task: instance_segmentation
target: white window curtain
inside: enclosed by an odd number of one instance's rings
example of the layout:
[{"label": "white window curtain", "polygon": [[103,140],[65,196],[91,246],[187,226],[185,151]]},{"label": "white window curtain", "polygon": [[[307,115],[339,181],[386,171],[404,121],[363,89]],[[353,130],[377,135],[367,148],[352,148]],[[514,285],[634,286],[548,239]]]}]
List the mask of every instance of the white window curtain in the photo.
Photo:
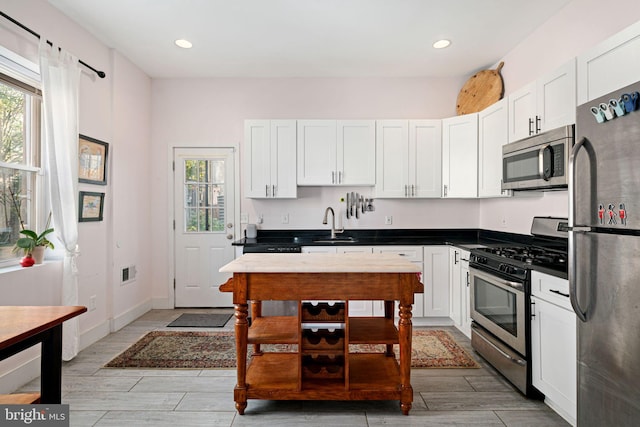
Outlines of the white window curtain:
[{"label": "white window curtain", "polygon": [[[76,259],[78,252],[77,242],[78,232],[76,209],[77,204],[78,146],[78,100],[80,73],[77,58],[56,46],[50,46],[42,36],[39,48],[43,98],[45,155],[47,180],[49,184],[51,207],[56,232],[65,249],[62,290],[62,305],[78,305],[78,289]],[[70,360],[77,355],[79,344],[78,332],[79,328],[78,319],[74,318],[65,322],[63,328],[63,360]]]}]

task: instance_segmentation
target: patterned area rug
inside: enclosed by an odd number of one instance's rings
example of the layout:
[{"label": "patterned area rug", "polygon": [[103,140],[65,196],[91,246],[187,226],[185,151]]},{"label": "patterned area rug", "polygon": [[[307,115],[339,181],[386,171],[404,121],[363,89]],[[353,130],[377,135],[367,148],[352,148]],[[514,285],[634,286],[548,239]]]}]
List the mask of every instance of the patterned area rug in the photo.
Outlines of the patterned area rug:
[{"label": "patterned area rug", "polygon": [[[233,332],[152,331],[146,335],[118,356],[104,366],[111,368],[139,368],[178,369],[206,369],[235,368],[236,364],[235,341]],[[478,363],[464,349],[459,346],[448,332],[440,330],[414,330],[412,345],[412,368],[479,368]],[[384,352],[384,345],[350,345],[350,352]],[[262,345],[263,351],[295,351],[297,346],[289,345]],[[253,346],[249,346],[249,355],[251,355]],[[395,351],[398,357],[398,348],[396,344]]]}]

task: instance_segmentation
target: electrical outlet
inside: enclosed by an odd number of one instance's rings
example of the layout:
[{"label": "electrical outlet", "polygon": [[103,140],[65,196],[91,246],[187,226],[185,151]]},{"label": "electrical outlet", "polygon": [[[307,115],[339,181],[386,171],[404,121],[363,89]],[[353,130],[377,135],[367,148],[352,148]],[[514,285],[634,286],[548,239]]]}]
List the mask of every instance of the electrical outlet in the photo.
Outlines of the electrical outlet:
[{"label": "electrical outlet", "polygon": [[241,213],[240,216],[240,223],[243,224],[247,224],[249,221],[249,217],[248,213]]},{"label": "electrical outlet", "polygon": [[500,225],[501,223],[502,228],[506,228],[507,226],[507,221],[506,217],[502,216],[500,220]]},{"label": "electrical outlet", "polygon": [[392,217],[393,216],[385,216],[385,225],[392,225],[393,220]]},{"label": "electrical outlet", "polygon": [[289,214],[283,214],[281,217],[281,223],[284,224],[288,224],[289,222]]},{"label": "electrical outlet", "polygon": [[89,298],[89,304],[88,310],[91,311],[97,310],[96,309],[96,295],[94,295]]}]

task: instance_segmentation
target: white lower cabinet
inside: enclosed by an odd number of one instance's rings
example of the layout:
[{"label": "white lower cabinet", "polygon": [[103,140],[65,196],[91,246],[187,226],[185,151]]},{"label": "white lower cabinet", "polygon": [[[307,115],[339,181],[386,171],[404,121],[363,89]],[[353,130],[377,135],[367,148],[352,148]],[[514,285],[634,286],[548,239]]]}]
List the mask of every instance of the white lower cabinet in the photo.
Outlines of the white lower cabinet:
[{"label": "white lower cabinet", "polygon": [[419,317],[436,317],[449,318],[450,305],[449,300],[450,296],[449,285],[449,246],[426,246],[423,248],[424,258],[424,264],[422,279],[424,286],[424,294],[416,294],[416,300],[422,295],[423,297],[423,313],[421,315],[414,310],[414,316]]},{"label": "white lower cabinet", "polygon": [[470,338],[471,334],[470,299],[469,274],[469,264],[468,266],[470,252],[456,247],[449,248],[449,262],[450,274],[449,278],[450,288],[450,316],[454,323],[454,326]]},{"label": "white lower cabinet", "polygon": [[576,425],[577,384],[576,379],[577,364],[576,353],[577,342],[576,331],[576,316],[570,308],[568,297],[564,297],[563,293],[568,296],[568,282],[569,281],[533,271],[532,276],[532,288],[531,308],[532,384],[545,395],[545,403],[553,409],[571,424]]},{"label": "white lower cabinet", "polygon": [[[419,266],[422,272],[423,271],[423,255],[422,246],[378,246],[373,248],[373,253],[379,253],[396,254],[413,263]],[[414,304],[412,310],[413,316],[419,317],[423,317],[423,294],[414,294]],[[373,315],[378,316],[384,315],[384,301],[373,301]],[[398,319],[398,305],[396,303],[394,317]],[[421,276],[423,278],[422,273]]]}]

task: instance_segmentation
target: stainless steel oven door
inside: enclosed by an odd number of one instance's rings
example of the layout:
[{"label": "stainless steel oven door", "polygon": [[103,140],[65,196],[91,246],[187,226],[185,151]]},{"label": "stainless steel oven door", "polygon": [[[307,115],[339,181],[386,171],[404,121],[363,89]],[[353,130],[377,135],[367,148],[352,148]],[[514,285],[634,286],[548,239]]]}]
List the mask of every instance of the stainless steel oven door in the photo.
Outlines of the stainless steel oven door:
[{"label": "stainless steel oven door", "polygon": [[481,326],[493,334],[509,346],[526,357],[526,347],[525,324],[526,320],[525,311],[525,296],[523,283],[509,281],[470,267],[471,318]]}]

